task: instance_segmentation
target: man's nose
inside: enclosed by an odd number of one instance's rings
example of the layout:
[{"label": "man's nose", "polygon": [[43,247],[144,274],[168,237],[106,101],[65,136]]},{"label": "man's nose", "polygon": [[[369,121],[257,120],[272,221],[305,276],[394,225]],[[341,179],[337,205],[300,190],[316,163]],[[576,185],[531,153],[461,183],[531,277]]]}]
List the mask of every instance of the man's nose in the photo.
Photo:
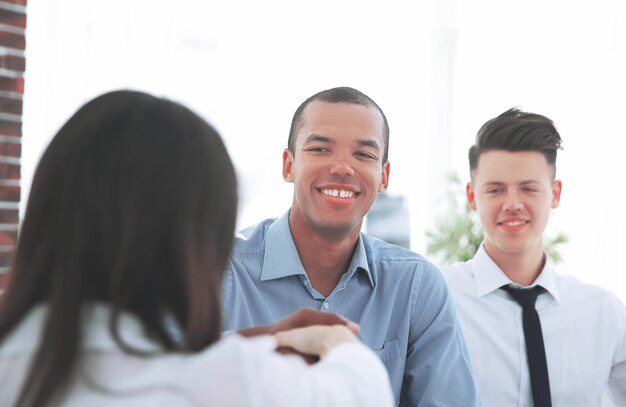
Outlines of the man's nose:
[{"label": "man's nose", "polygon": [[503,209],[507,211],[518,211],[523,210],[524,206],[520,196],[516,191],[512,191],[507,193],[506,200],[503,205]]},{"label": "man's nose", "polygon": [[339,158],[333,162],[331,166],[330,171],[332,175],[347,176],[354,176],[354,169],[348,159],[343,158]]}]

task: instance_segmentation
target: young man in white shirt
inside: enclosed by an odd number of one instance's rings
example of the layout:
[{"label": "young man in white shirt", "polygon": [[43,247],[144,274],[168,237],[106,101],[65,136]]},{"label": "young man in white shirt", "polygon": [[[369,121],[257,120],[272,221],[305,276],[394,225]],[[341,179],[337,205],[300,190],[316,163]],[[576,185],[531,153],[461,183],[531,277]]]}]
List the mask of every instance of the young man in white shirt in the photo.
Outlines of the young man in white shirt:
[{"label": "young man in white shirt", "polygon": [[[471,182],[467,183],[466,192],[470,207],[478,213],[484,233],[484,240],[473,259],[447,267],[443,271],[454,298],[470,354],[479,391],[486,407],[517,406],[600,407],[604,393],[618,406],[626,406],[626,308],[616,297],[604,289],[583,283],[572,277],[557,274],[545,254],[542,238],[550,213],[560,202],[562,182],[556,179],[556,151],[561,148],[561,138],[552,121],[544,116],[511,109],[482,125],[469,152]],[[513,298],[528,295],[533,299],[523,307],[524,300]]]}]

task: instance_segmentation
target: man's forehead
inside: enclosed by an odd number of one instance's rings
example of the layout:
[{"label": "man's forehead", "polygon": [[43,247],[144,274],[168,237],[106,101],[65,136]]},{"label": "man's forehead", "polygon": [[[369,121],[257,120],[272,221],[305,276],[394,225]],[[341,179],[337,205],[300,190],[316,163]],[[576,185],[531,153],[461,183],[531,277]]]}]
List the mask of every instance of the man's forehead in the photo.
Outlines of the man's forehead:
[{"label": "man's forehead", "polygon": [[476,162],[476,168],[471,170],[472,181],[480,177],[484,183],[500,180],[511,184],[514,179],[516,183],[520,183],[533,180],[541,180],[546,176],[553,179],[556,170],[555,165],[549,163],[544,155],[539,151],[532,150],[514,151],[494,149],[481,153]]},{"label": "man's forehead", "polygon": [[512,167],[519,169],[524,169],[529,168],[541,170],[554,168],[553,164],[549,163],[545,156],[542,152],[533,150],[514,151],[504,150],[494,150],[483,151],[477,158],[475,171],[479,170],[483,168],[496,169],[503,166]]},{"label": "man's forehead", "polygon": [[384,123],[381,113],[373,106],[366,106],[354,103],[338,102],[312,101],[303,111],[297,134],[298,141],[302,144],[313,134],[338,140],[345,134],[364,140],[377,140],[378,145],[384,144]]},{"label": "man's forehead", "polygon": [[336,118],[340,118],[345,116],[346,112],[350,112],[354,113],[358,112],[363,115],[367,115],[371,117],[371,120],[382,119],[379,111],[372,105],[367,105],[349,102],[332,102],[320,100],[314,100],[306,106],[302,113],[302,120],[314,120]]}]

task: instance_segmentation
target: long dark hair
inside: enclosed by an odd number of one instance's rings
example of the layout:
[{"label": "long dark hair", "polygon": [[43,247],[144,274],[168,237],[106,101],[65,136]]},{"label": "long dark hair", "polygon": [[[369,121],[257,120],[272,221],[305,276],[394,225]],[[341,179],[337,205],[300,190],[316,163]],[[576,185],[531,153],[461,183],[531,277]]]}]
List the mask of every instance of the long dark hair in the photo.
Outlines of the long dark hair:
[{"label": "long dark hair", "polygon": [[[67,382],[78,358],[81,341],[80,317],[82,305],[98,301],[107,303],[113,311],[110,326],[113,336],[125,350],[134,351],[120,341],[116,323],[120,312],[130,312],[139,317],[149,335],[167,351],[198,351],[219,339],[221,328],[220,293],[223,274],[232,245],[237,209],[237,190],[235,170],[220,136],[206,121],[180,104],[140,92],[124,90],[101,95],[81,107],[53,138],[37,167],[19,237],[14,265],[0,310],[0,344],[35,304],[44,303],[48,305],[48,315],[42,330],[42,340],[18,400],[17,406],[38,406],[46,404]],[[168,334],[163,324],[165,314],[174,316],[182,328],[182,342],[176,342]]]}]

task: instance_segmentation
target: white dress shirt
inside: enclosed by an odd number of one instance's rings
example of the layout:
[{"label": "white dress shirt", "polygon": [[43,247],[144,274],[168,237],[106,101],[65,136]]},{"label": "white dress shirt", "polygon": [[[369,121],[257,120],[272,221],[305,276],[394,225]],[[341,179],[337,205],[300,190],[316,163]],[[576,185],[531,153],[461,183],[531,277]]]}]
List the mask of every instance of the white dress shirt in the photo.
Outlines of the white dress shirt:
[{"label": "white dress shirt", "polygon": [[[126,343],[145,351],[156,352],[155,356],[144,358],[123,353],[110,335],[107,327],[110,311],[106,306],[98,305],[93,307],[85,327],[84,348],[79,366],[73,376],[67,396],[57,405],[70,406],[273,406],[392,406],[394,402],[386,370],[377,356],[361,343],[346,343],[335,347],[317,364],[309,366],[297,356],[283,356],[275,352],[276,341],[270,336],[247,339],[235,334],[230,335],[197,354],[163,354],[155,343],[147,339],[138,320],[130,315],[123,315],[120,320],[120,331]],[[20,390],[30,361],[38,345],[40,328],[47,311],[43,305],[33,310],[0,346],[0,406],[11,406]]]},{"label": "white dress shirt", "polygon": [[[532,286],[539,285],[547,291],[538,297],[536,306],[542,326],[553,407],[601,407],[604,392],[618,406],[626,406],[626,308],[615,295],[601,288],[583,283],[572,277],[557,274],[548,260],[541,273]],[[453,295],[472,362],[476,382],[485,407],[529,406],[533,405],[522,322],[522,308],[500,287],[512,283],[481,246],[472,260],[441,268]]]}]

